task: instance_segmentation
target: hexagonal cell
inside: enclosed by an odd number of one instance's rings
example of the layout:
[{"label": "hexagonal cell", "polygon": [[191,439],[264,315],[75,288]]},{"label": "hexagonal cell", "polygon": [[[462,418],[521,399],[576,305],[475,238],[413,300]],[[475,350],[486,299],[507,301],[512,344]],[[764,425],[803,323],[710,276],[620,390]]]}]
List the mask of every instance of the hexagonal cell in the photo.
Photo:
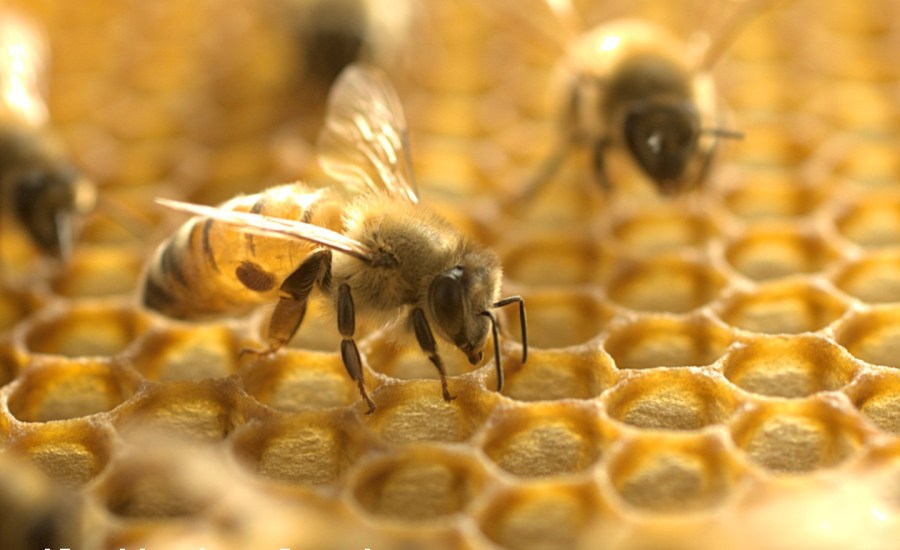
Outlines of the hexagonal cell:
[{"label": "hexagonal cell", "polygon": [[739,401],[732,388],[717,375],[696,369],[668,369],[643,372],[618,384],[606,397],[606,410],[611,418],[641,428],[676,430],[694,430],[724,422],[738,406]]},{"label": "hexagonal cell", "polygon": [[108,473],[94,490],[96,496],[110,513],[119,518],[130,520],[194,520],[215,503],[219,491],[211,490],[210,472],[200,471],[195,460],[184,460],[184,455],[178,463],[170,456],[163,456],[167,447],[156,448],[131,449],[117,457]]},{"label": "hexagonal cell", "polygon": [[754,228],[744,233],[739,238],[727,244],[725,252],[726,259],[733,268],[750,279],[757,280],[764,280],[797,274],[817,272],[825,268],[838,257],[838,253],[820,237],[788,226],[776,228],[771,226]]},{"label": "hexagonal cell", "polygon": [[[849,140],[843,144],[840,161],[832,168],[834,173],[844,176],[850,181],[869,186],[886,186],[890,187],[900,173],[900,166],[895,153],[898,146],[897,140],[892,137],[886,139],[882,137],[868,137]],[[884,124],[886,117],[884,112],[876,112],[870,108],[868,118],[878,124]],[[893,99],[875,94],[875,98],[869,97],[869,101],[878,98],[889,105],[890,115],[894,115]],[[871,97],[873,91],[871,87],[844,89],[851,92],[862,90]],[[852,111],[860,112],[859,106]]]},{"label": "hexagonal cell", "polygon": [[147,319],[132,308],[104,303],[96,303],[72,302],[70,307],[36,319],[26,332],[25,341],[28,350],[35,353],[62,355],[72,357],[113,355],[123,350],[144,331],[147,324]]},{"label": "hexagonal cell", "polygon": [[233,451],[239,460],[258,475],[274,481],[308,485],[320,485],[334,483],[361,454],[364,447],[358,431],[342,412],[316,411],[305,412],[253,421],[236,430],[233,440]]},{"label": "hexagonal cell", "polygon": [[1,387],[13,381],[18,376],[22,366],[25,362],[25,355],[18,350],[8,341],[0,336],[0,387]]},{"label": "hexagonal cell", "polygon": [[[520,401],[537,401],[571,399],[590,399],[597,396],[605,389],[615,383],[614,366],[609,356],[595,349],[549,350],[536,349],[529,352],[527,363],[523,365],[520,358],[511,357],[504,363],[505,383],[502,394]],[[496,376],[490,376],[487,382],[489,390],[496,387]]]},{"label": "hexagonal cell", "polygon": [[27,317],[31,312],[35,310],[38,306],[34,298],[26,293],[19,292],[4,288],[0,288],[0,331],[10,330]]},{"label": "hexagonal cell", "polygon": [[186,381],[170,382],[145,386],[137,397],[114,413],[116,426],[123,432],[151,430],[155,432],[176,434],[190,439],[206,441],[218,441],[223,439],[249,415],[248,406],[249,400],[241,399],[240,392],[234,380],[224,380]]},{"label": "hexagonal cell", "polygon": [[413,381],[382,386],[374,396],[377,408],[374,414],[366,415],[363,421],[380,437],[393,444],[402,444],[417,441],[433,441],[458,442],[467,440],[484,422],[499,399],[495,392],[486,391],[474,382],[462,380],[455,380],[450,382],[450,391],[456,398],[449,402],[444,400],[438,384],[428,381]]},{"label": "hexagonal cell", "polygon": [[125,294],[131,292],[136,288],[142,267],[146,259],[136,254],[133,248],[105,246],[84,246],[78,248],[63,270],[53,279],[52,286],[55,292],[66,297],[99,297]]},{"label": "hexagonal cell", "polygon": [[746,221],[753,221],[794,218],[810,214],[822,201],[822,191],[818,188],[798,183],[795,173],[782,169],[746,169],[741,174],[741,185],[730,190],[724,198],[725,204],[732,213]]},{"label": "hexagonal cell", "polygon": [[[524,296],[527,317],[528,343],[530,348],[554,349],[574,346],[588,341],[597,336],[612,317],[614,313],[590,292],[570,290],[548,290],[525,291]],[[520,325],[517,308],[511,306],[499,311],[501,324],[506,333],[521,343]]]},{"label": "hexagonal cell", "polygon": [[808,472],[837,465],[850,457],[865,445],[865,432],[859,417],[824,400],[808,399],[800,401],[781,401],[762,403],[741,413],[732,424],[731,433],[735,444],[743,450],[754,463],[770,471],[778,473],[791,473]]},{"label": "hexagonal cell", "polygon": [[578,473],[591,468],[600,457],[602,448],[611,436],[601,425],[594,408],[578,406],[572,403],[539,403],[510,408],[495,409],[482,445],[485,454],[500,468],[516,476],[530,478],[557,476]]},{"label": "hexagonal cell", "polygon": [[621,498],[630,505],[641,510],[657,513],[679,513],[713,509],[721,504],[732,494],[739,484],[744,472],[720,438],[710,435],[684,436],[643,435],[630,441],[611,458],[608,471],[611,483]]},{"label": "hexagonal cell", "polygon": [[112,410],[134,394],[138,383],[119,366],[112,362],[94,359],[73,360],[58,358],[48,358],[40,361],[36,361],[25,371],[10,395],[8,404],[10,413],[23,422],[43,422],[76,418]]},{"label": "hexagonal cell", "polygon": [[[375,371],[397,379],[407,380],[414,379],[439,379],[439,372],[413,338],[403,337],[401,342],[386,335],[377,335],[363,345],[362,353],[366,356],[364,361]],[[465,355],[455,347],[447,346],[439,349],[440,356],[448,376],[454,377],[475,371],[493,361],[493,339],[489,337],[483,349],[483,356],[477,365],[470,364]]]},{"label": "hexagonal cell", "polygon": [[510,247],[501,254],[504,275],[511,280],[532,286],[565,286],[600,282],[606,277],[606,266],[611,264],[608,251],[603,250],[598,239],[591,234],[577,235],[566,234],[541,234],[533,235]]},{"label": "hexagonal cell", "polygon": [[835,277],[834,284],[843,291],[865,302],[876,304],[881,303],[900,302],[900,252],[887,250],[867,254],[846,266]]},{"label": "hexagonal cell", "polygon": [[600,504],[600,498],[596,486],[584,483],[576,484],[539,482],[506,490],[494,496],[477,518],[480,529],[491,541],[506,548],[555,549],[580,547],[579,540],[596,517]]},{"label": "hexagonal cell", "polygon": [[607,289],[610,299],[621,305],[634,310],[641,311],[683,313],[700,307],[714,299],[725,283],[725,278],[708,264],[687,260],[677,257],[660,257],[644,261],[623,263],[619,266]]},{"label": "hexagonal cell", "polygon": [[[338,354],[290,349],[286,349],[269,357],[264,356],[251,363],[241,374],[246,390],[261,403],[274,409],[287,412],[345,406],[353,404],[360,398],[356,383],[350,378]],[[367,387],[371,389],[373,382],[372,377],[366,377]]]},{"label": "hexagonal cell", "polygon": [[604,342],[604,346],[614,360],[618,369],[639,369],[659,367],[703,366],[711,364],[724,355],[733,338],[729,331],[705,317],[699,316],[692,316],[687,318],[669,317],[646,317],[615,327]]},{"label": "hexagonal cell", "polygon": [[854,356],[869,363],[891,367],[900,368],[900,308],[893,307],[863,312],[856,312],[836,328],[835,335],[836,341]]},{"label": "hexagonal cell", "polygon": [[744,330],[771,334],[812,332],[822,329],[842,316],[847,305],[824,288],[802,281],[773,283],[760,287],[753,291],[745,292],[729,297],[720,309],[720,316],[728,324]]},{"label": "hexagonal cell", "polygon": [[847,239],[863,247],[870,248],[895,245],[900,244],[900,197],[895,193],[870,193],[865,194],[863,198],[853,203],[837,216],[836,225],[839,232]]},{"label": "hexagonal cell", "polygon": [[80,486],[93,479],[108,463],[114,444],[113,435],[106,426],[85,419],[61,423],[52,423],[40,425],[31,425],[10,445],[10,449],[18,454],[27,458],[55,482],[67,486]]},{"label": "hexagonal cell", "polygon": [[636,212],[632,215],[616,222],[612,232],[622,248],[628,255],[643,256],[650,256],[686,248],[701,247],[717,234],[717,229],[708,216],[699,213],[679,211],[672,208]]},{"label": "hexagonal cell", "polygon": [[227,376],[238,370],[238,361],[239,345],[231,331],[223,326],[211,324],[209,325],[178,325],[146,333],[142,339],[133,360],[134,367],[145,377],[150,380],[197,380],[207,378],[219,378]]},{"label": "hexagonal cell", "polygon": [[403,447],[399,452],[383,456],[359,465],[352,483],[352,496],[367,514],[381,518],[416,523],[445,520],[450,516],[464,512],[473,498],[481,492],[486,482],[486,474],[469,451],[462,452],[426,444],[415,444]]},{"label": "hexagonal cell", "polygon": [[846,391],[856,407],[866,418],[880,429],[894,435],[900,435],[900,372],[892,371],[882,371],[874,373],[868,373]]},{"label": "hexagonal cell", "polygon": [[858,365],[839,347],[829,340],[813,335],[797,335],[793,336],[762,336],[754,338],[732,349],[724,360],[724,374],[733,383],[746,391],[766,396],[791,398],[804,397],[820,391],[835,391],[849,384],[858,369]]}]

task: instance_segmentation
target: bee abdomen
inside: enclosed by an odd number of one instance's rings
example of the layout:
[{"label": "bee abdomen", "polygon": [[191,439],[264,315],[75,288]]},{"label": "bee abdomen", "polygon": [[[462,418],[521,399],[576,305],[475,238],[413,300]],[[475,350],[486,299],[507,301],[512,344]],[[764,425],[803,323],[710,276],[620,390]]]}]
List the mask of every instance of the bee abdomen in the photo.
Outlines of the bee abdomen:
[{"label": "bee abdomen", "polygon": [[[277,289],[285,278],[297,268],[316,246],[306,241],[283,239],[253,234],[228,224],[207,218],[193,218],[186,223],[167,241],[160,246],[146,274],[143,292],[143,303],[147,307],[174,318],[193,319],[218,315],[243,313],[256,305],[277,299]],[[220,208],[331,226],[338,217],[332,208],[325,206],[319,195],[300,185],[293,184],[273,188],[258,194],[238,197],[223,204]]]}]

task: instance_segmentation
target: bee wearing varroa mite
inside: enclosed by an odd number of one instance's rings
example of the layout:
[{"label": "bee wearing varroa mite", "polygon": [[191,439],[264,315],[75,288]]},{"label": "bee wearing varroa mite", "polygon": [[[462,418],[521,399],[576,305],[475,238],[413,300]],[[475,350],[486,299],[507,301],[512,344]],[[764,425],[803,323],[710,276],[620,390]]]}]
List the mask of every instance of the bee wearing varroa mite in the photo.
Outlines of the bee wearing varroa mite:
[{"label": "bee wearing varroa mite", "polygon": [[668,31],[648,21],[632,18],[611,20],[587,32],[581,32],[575,11],[568,0],[546,0],[567,39],[559,44],[562,54],[559,66],[565,92],[558,143],[535,173],[515,195],[514,200],[529,199],[554,176],[571,151],[579,147],[587,148],[592,156],[594,176],[604,190],[609,191],[616,186],[618,174],[611,173],[609,163],[612,153],[622,153],[663,195],[673,195],[702,185],[708,176],[721,138],[742,138],[742,133],[719,127],[725,114],[715,92],[710,70],[736,31],[767,0],[745,0],[711,36],[704,34],[690,44],[680,41]]},{"label": "bee wearing varroa mite", "polygon": [[277,299],[268,329],[266,354],[285,346],[300,326],[313,290],[324,292],[337,315],[342,361],[372,413],[376,407],[365,390],[361,358],[354,339],[356,314],[387,324],[405,318],[418,343],[439,372],[444,399],[451,400],[445,370],[437,348],[437,340],[447,341],[462,351],[473,365],[480,361],[488,333],[492,331],[498,390],[503,386],[498,323],[492,309],[518,302],[522,333],[523,363],[528,356],[524,303],[519,295],[500,300],[501,266],[495,252],[466,238],[444,218],[420,204],[410,164],[406,122],[399,99],[387,77],[377,69],[353,64],[342,73],[330,92],[324,128],[319,137],[320,162],[327,173],[343,183],[356,196],[347,201],[330,188],[314,190],[301,183],[278,186],[255,195],[237,197],[216,208],[161,200],[164,205],[196,215],[160,246],[145,275],[143,304],[171,317],[186,319],[238,313]]},{"label": "bee wearing varroa mite", "polygon": [[65,156],[61,146],[47,129],[48,113],[45,97],[49,48],[42,34],[25,17],[10,11],[1,11],[0,16],[0,204],[3,216],[11,217],[24,231],[40,252],[49,256],[65,259],[69,256],[80,217],[93,207],[96,192],[92,183],[82,176]]}]

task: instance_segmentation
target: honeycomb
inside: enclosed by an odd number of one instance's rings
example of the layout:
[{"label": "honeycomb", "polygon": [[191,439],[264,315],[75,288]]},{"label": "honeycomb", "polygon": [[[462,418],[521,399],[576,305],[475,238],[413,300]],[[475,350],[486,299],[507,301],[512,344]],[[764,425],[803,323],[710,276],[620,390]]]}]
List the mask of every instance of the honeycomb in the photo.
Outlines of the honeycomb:
[{"label": "honeycomb", "polygon": [[[48,266],[8,221],[0,234],[4,286],[0,290],[0,537],[3,548],[598,548],[892,548],[900,532],[900,166],[896,152],[900,139],[900,8],[891,0],[795,0],[758,8],[716,68],[716,78],[743,140],[728,144],[708,185],[698,192],[668,200],[637,184],[602,194],[584,157],[573,156],[544,193],[513,210],[499,205],[542,160],[557,130],[553,75],[557,54],[529,38],[529,25],[549,24],[536,6],[519,29],[472,2],[429,0],[404,32],[417,45],[394,51],[371,35],[372,53],[396,78],[412,130],[412,153],[423,199],[502,255],[505,293],[526,297],[530,359],[523,365],[517,315],[501,313],[505,386],[499,394],[491,353],[474,367],[451,349],[444,351],[454,402],[443,401],[436,373],[422,352],[371,327],[361,342],[367,383],[378,410],[369,416],[341,362],[334,318],[318,304],[289,347],[271,356],[242,357],[239,350],[258,341],[265,314],[193,324],[176,322],[140,308],[137,296],[143,266],[156,244],[184,220],[153,205],[157,195],[211,203],[302,176],[317,177],[311,139],[321,122],[321,99],[297,36],[308,1],[207,1],[9,0],[45,30],[53,53],[48,101],[53,127],[76,164],[97,183],[102,198],[67,264]],[[624,15],[644,16],[685,37],[696,30],[705,2],[577,3],[592,23]]]}]

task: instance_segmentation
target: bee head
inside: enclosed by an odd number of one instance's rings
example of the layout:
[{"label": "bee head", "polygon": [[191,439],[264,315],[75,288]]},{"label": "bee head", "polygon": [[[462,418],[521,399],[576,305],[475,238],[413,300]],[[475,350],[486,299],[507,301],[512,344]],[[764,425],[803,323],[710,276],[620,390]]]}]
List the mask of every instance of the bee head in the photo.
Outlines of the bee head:
[{"label": "bee head", "polygon": [[491,327],[491,319],[485,314],[491,310],[499,288],[500,280],[499,262],[494,254],[484,250],[472,252],[464,256],[461,262],[437,275],[430,285],[428,293],[428,309],[439,333],[463,352],[472,364],[478,363],[482,357],[482,350]]},{"label": "bee head", "polygon": [[697,149],[700,133],[699,116],[691,104],[684,102],[639,102],[625,113],[623,130],[626,146],[643,171],[655,182],[663,193],[673,193],[678,191],[678,185]]},{"label": "bee head", "polygon": [[31,170],[20,174],[13,183],[13,207],[17,218],[35,242],[46,253],[57,257],[66,258],[71,248],[73,233],[73,216],[77,214],[79,201],[77,185],[78,173],[72,169],[63,169]]}]

